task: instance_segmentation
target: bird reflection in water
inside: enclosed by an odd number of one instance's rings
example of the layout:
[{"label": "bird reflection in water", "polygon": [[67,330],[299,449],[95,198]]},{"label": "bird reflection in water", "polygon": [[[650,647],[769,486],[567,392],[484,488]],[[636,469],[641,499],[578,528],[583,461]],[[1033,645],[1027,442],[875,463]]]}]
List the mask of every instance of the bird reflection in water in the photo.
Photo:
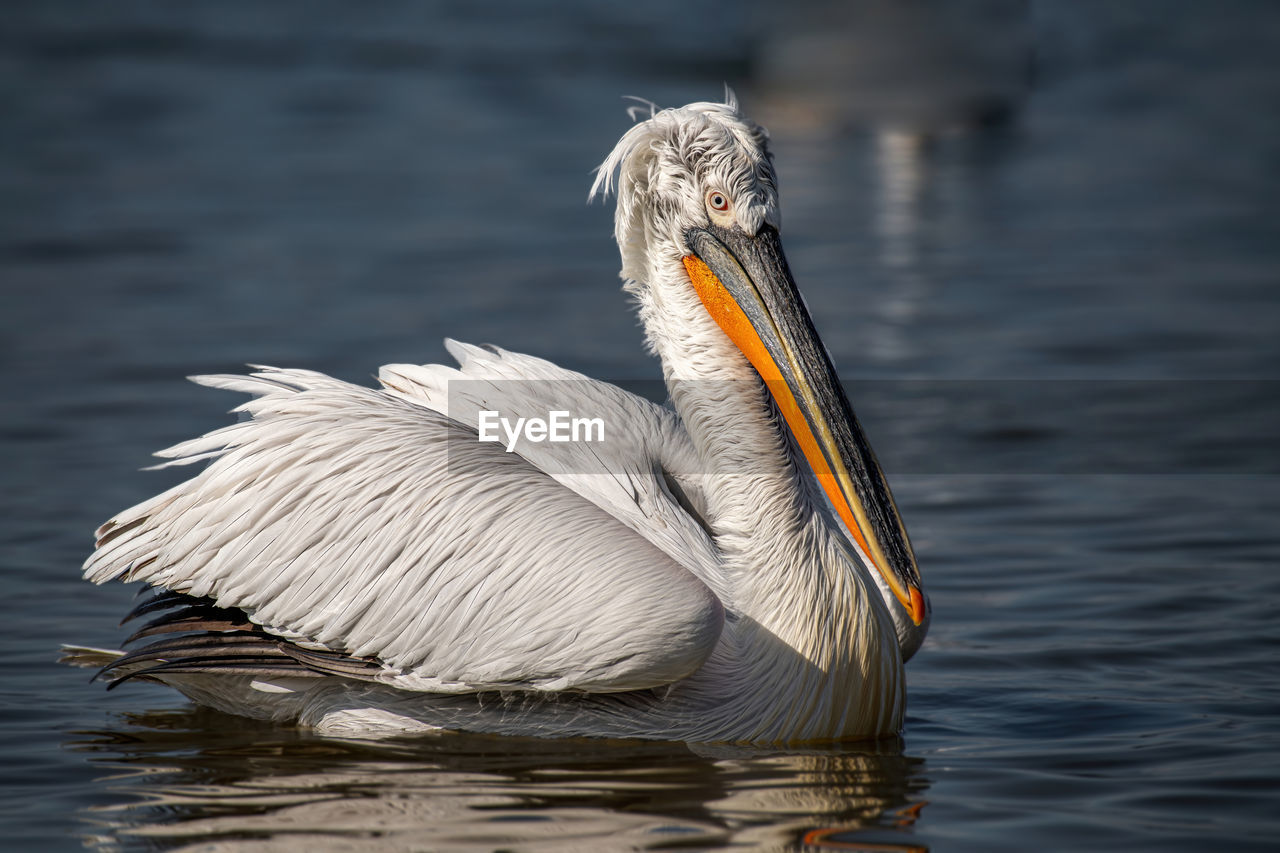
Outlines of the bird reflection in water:
[{"label": "bird reflection in water", "polygon": [[458,850],[598,850],[741,845],[769,849],[925,849],[909,832],[927,784],[922,760],[904,756],[899,739],[820,750],[781,751],[626,741],[516,739],[446,733],[435,737],[380,741],[345,741],[193,709],[124,716],[112,730],[78,733],[68,744],[108,770],[99,789],[100,803],[83,810],[85,845],[102,851],[137,845],[225,850],[407,849]]}]

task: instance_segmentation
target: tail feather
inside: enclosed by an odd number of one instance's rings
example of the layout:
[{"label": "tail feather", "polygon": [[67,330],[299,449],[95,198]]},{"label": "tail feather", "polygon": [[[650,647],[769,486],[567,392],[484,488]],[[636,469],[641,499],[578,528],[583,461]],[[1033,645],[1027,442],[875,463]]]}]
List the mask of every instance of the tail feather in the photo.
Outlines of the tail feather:
[{"label": "tail feather", "polygon": [[61,653],[58,662],[62,664],[82,668],[101,668],[111,664],[126,654],[123,650],[114,650],[64,644],[60,648]]},{"label": "tail feather", "polygon": [[259,678],[300,677],[305,679],[338,676],[374,681],[388,672],[380,662],[350,656],[341,651],[303,648],[254,624],[242,610],[219,607],[212,600],[160,588],[128,612],[121,625],[152,612],[167,611],[143,626],[125,641],[125,645],[151,637],[151,641],[131,651],[64,646],[60,662],[79,667],[97,667],[94,679],[107,679],[109,690],[133,678],[163,681],[165,676],[201,674],[247,675]]}]

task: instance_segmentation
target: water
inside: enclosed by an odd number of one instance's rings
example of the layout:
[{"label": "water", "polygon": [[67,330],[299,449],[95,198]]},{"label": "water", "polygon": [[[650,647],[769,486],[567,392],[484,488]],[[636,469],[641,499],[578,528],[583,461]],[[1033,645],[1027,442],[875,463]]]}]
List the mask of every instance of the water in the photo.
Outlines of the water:
[{"label": "water", "polygon": [[[10,4],[1,43],[0,386],[4,402],[0,542],[5,581],[0,733],[3,835],[7,849],[626,849],[640,847],[807,849],[1271,849],[1279,837],[1280,702],[1276,379],[1280,362],[1277,10],[1270,4],[1100,3],[861,5],[838,12],[816,4],[740,17],[736,3],[568,4],[554,13],[402,4],[298,10],[249,4]],[[140,684],[109,693],[53,662],[58,642],[110,645],[132,589],[83,585],[76,575],[97,522],[173,482],[170,473],[136,473],[151,451],[220,424],[233,399],[179,380],[252,362],[309,367],[361,382],[382,362],[442,360],[441,337],[498,342],[607,379],[655,376],[618,287],[609,213],[583,204],[591,172],[626,125],[620,94],[675,104],[718,96],[725,80],[774,134],[791,265],[891,475],[937,612],[928,642],[909,668],[909,715],[902,740],[817,751],[758,751],[608,743],[552,743],[458,736],[377,745],[344,743],[192,709],[171,691]]]}]

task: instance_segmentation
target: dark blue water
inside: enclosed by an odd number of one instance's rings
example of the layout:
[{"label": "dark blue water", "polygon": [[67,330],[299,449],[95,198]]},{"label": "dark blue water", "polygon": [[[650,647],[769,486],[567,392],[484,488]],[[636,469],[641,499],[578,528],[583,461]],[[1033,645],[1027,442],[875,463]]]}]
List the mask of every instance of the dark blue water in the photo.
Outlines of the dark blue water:
[{"label": "dark blue water", "polygon": [[[0,829],[6,849],[628,849],[641,847],[807,849],[1272,849],[1280,836],[1280,524],[1275,380],[1280,379],[1280,18],[1274,3],[787,4],[787,9],[687,1],[655,4],[410,4],[348,5],[8,3],[0,36],[0,440],[0,560],[4,571],[0,697]],[[77,578],[96,523],[173,482],[170,473],[137,473],[151,451],[222,424],[234,398],[183,383],[184,374],[237,370],[245,361],[312,368],[362,382],[383,362],[443,360],[443,335],[527,351],[610,380],[657,376],[618,286],[609,208],[584,204],[591,171],[627,126],[620,95],[638,94],[668,105],[718,97],[725,81],[772,131],[783,195],[785,241],[797,279],[891,476],[936,610],[931,637],[909,668],[909,716],[902,740],[819,751],[767,752],[662,745],[564,744],[456,736],[374,745],[348,744],[196,710],[171,691],[139,684],[108,693],[54,662],[58,642],[110,645],[132,589],[90,587]]]}]

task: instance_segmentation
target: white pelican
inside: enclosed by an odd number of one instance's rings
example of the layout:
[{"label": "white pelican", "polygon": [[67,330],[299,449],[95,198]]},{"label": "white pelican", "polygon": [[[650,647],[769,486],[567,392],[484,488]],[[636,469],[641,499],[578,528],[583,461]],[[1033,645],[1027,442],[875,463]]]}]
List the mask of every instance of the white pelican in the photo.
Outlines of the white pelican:
[{"label": "white pelican", "polygon": [[[671,406],[664,407],[531,356],[447,342],[460,367],[395,365],[382,367],[378,391],[308,371],[260,368],[248,376],[197,377],[201,384],[253,394],[239,422],[159,453],[171,466],[209,460],[198,475],[104,524],[83,572],[93,582],[142,580],[161,591],[131,613],[164,612],[130,640],[151,640],[132,652],[72,649],[73,661],[101,664],[116,681],[139,676],[172,685],[198,704],[350,735],[447,729],[548,736],[595,736],[778,744],[887,735],[900,730],[904,709],[903,664],[923,641],[931,611],[895,503],[788,270],[780,245],[777,185],[764,129],[741,117],[733,96],[656,112],[629,129],[600,168],[591,196],[617,191],[616,232],[626,289],[636,297],[649,344],[661,358]],[[478,438],[479,411],[515,416],[561,409],[601,417],[612,434],[604,444],[525,444],[517,454]]]}]

